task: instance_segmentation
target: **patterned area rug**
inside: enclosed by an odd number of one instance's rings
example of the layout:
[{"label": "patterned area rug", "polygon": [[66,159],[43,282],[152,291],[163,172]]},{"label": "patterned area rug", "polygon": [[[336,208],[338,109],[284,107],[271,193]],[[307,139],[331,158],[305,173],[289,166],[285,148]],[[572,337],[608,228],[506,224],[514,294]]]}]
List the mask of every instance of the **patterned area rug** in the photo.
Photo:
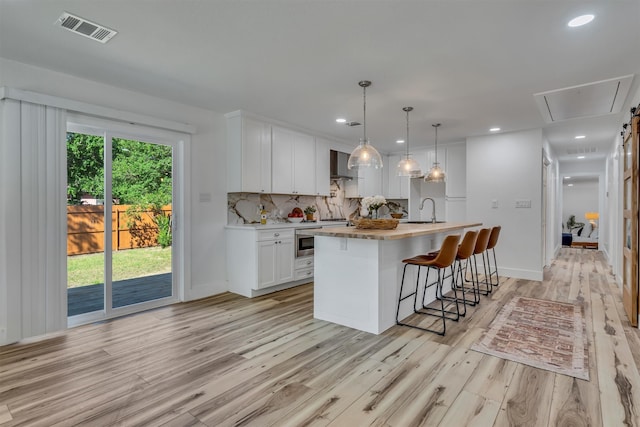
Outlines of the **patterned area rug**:
[{"label": "patterned area rug", "polygon": [[521,297],[515,297],[505,305],[480,341],[472,346],[472,350],[539,368],[589,381],[588,345],[586,339],[585,321],[582,306],[573,304]]}]

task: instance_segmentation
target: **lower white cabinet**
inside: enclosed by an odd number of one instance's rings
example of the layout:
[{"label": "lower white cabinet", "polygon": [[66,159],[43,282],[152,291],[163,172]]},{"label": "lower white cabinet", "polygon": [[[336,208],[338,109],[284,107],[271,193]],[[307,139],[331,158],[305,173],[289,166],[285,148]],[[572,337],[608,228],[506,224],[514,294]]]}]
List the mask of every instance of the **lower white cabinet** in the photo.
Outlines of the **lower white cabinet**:
[{"label": "lower white cabinet", "polygon": [[280,238],[276,240],[259,241],[257,244],[258,248],[258,278],[257,289],[273,286],[293,280],[293,251],[294,245],[293,238]]},{"label": "lower white cabinet", "polygon": [[314,259],[313,255],[305,257],[297,258],[296,257],[295,264],[294,279],[297,280],[312,279],[314,274]]},{"label": "lower white cabinet", "polygon": [[295,259],[295,228],[259,230],[252,227],[234,227],[226,229],[227,255],[227,277],[230,291],[248,297],[252,297],[285,288],[289,285],[295,285],[306,283],[303,279],[308,279],[313,276],[313,256]]}]

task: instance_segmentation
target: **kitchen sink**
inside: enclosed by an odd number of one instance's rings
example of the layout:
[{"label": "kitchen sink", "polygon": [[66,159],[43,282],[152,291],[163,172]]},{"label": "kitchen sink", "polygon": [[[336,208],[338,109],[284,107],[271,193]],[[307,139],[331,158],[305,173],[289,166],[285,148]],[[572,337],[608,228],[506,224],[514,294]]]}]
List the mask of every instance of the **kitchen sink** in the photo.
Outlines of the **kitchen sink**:
[{"label": "kitchen sink", "polygon": [[444,223],[447,221],[434,221],[436,222],[430,221],[408,221],[405,223],[412,224],[423,224],[440,223]]}]

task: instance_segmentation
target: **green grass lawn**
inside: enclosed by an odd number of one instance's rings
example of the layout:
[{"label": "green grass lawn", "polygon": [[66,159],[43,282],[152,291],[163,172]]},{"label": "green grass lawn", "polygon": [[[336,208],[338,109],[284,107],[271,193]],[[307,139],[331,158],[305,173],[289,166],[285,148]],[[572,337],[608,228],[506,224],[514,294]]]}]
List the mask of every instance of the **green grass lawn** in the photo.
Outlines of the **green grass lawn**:
[{"label": "green grass lawn", "polygon": [[[164,249],[158,247],[117,251],[113,253],[113,281],[121,280],[171,272],[171,246]],[[104,253],[69,256],[67,261],[68,281],[68,288],[83,286],[93,284],[103,283],[104,265]]]}]

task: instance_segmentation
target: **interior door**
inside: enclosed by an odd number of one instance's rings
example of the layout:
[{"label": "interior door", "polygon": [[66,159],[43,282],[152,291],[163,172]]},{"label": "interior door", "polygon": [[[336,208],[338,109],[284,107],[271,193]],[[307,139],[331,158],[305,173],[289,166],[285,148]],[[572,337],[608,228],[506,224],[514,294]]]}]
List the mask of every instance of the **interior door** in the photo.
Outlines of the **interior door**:
[{"label": "interior door", "polygon": [[638,326],[638,216],[638,168],[640,117],[636,115],[632,118],[630,129],[624,137],[624,160],[623,189],[624,195],[623,222],[623,305],[632,326]]}]

